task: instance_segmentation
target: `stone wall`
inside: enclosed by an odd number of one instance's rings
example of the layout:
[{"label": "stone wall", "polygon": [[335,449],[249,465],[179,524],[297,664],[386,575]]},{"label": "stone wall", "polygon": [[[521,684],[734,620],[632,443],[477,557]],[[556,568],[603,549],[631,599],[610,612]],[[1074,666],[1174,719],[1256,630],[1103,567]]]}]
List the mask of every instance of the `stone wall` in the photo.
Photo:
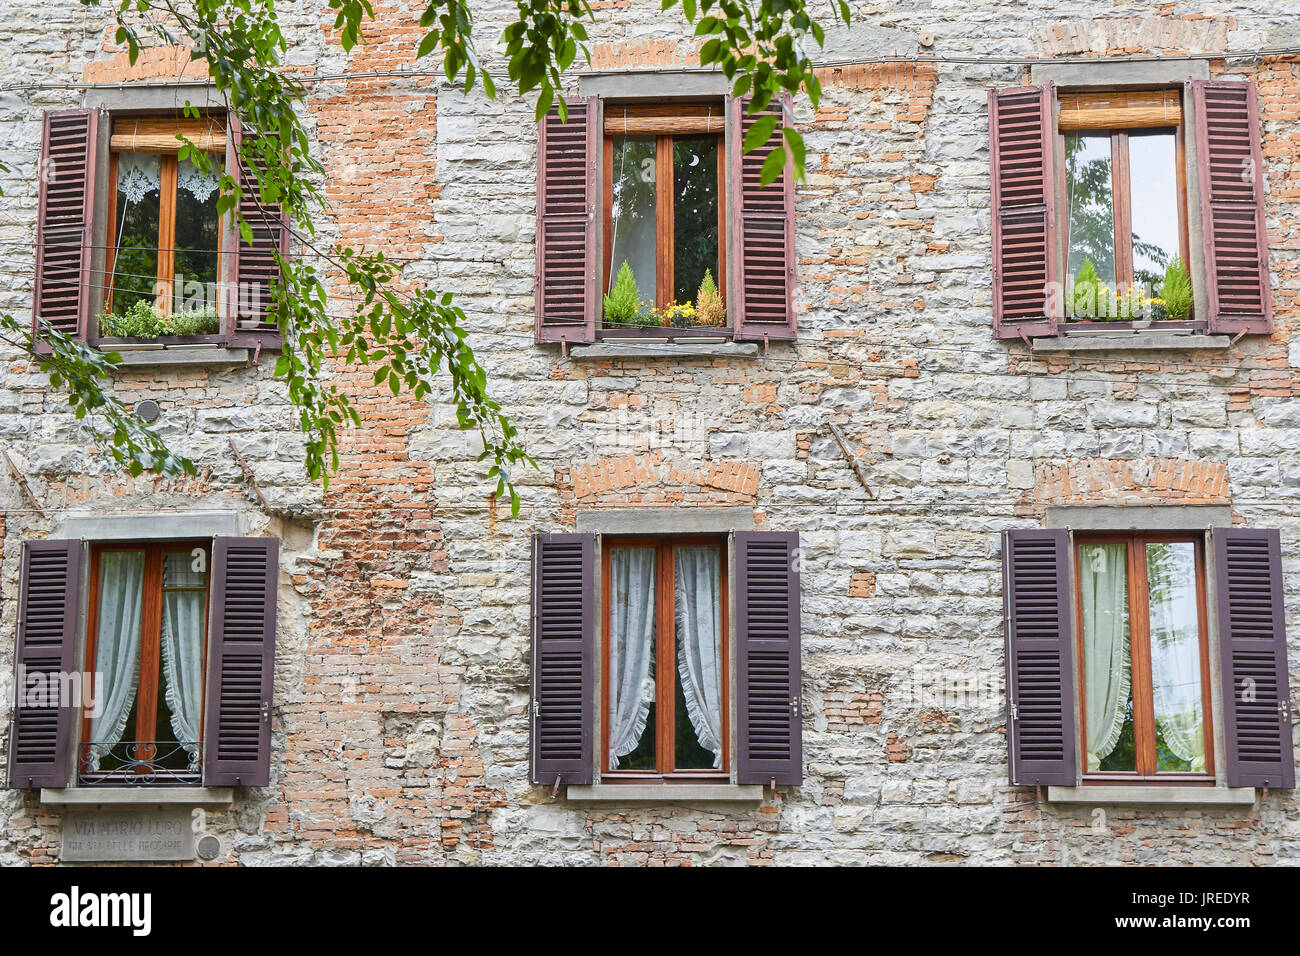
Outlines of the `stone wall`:
[{"label": "stone wall", "polygon": [[[306,482],[293,417],[268,368],[122,374],[120,395],[160,402],[163,434],[201,467],[197,479],[170,484],[115,477],[42,377],[10,350],[0,355],[0,435],[45,514],[2,474],[0,673],[10,674],[21,540],[53,534],[63,513],[228,508],[284,540],[271,787],[240,794],[232,811],[208,814],[231,863],[527,863],[693,865],[712,863],[1266,863],[1300,856],[1300,815],[1291,794],[1274,792],[1253,809],[1176,810],[1057,808],[1006,782],[999,531],[1037,524],[1049,503],[1227,503],[1240,524],[1282,528],[1289,617],[1300,622],[1300,338],[1293,339],[1300,275],[1295,159],[1300,90],[1292,59],[1212,61],[1211,71],[1257,81],[1264,126],[1276,334],[1221,351],[1045,357],[993,339],[986,90],[1022,80],[1022,67],[967,64],[827,68],[820,109],[799,105],[810,173],[796,200],[800,340],[751,359],[571,361],[532,343],[536,140],[528,102],[465,96],[428,76],[313,81],[303,115],[327,174],[320,240],[380,247],[406,261],[402,281],[454,292],[469,316],[475,347],[540,468],[518,475],[525,500],[518,521],[490,500],[473,447],[440,397],[425,405],[372,390],[365,371],[339,370],[367,425],[345,441],[342,470],[326,492]],[[529,534],[573,528],[579,508],[752,505],[759,526],[802,534],[806,783],[757,808],[588,809],[527,784]],[[1292,3],[1112,4],[1099,20],[1088,3],[884,3],[854,4],[856,26],[828,38],[829,58],[920,52],[1022,56],[1241,50],[1297,42]],[[133,73],[115,57],[107,16],[69,0],[23,1],[0,24],[0,186],[1,310],[29,315],[41,110],[79,105],[81,90],[28,87],[45,81],[160,79],[185,64],[159,53]],[[290,66],[306,78],[409,66],[420,4],[383,1],[369,44],[344,54],[323,1],[284,5]],[[648,0],[596,2],[593,59],[602,69],[690,65],[696,48],[676,17]],[[56,859],[59,816],[28,794],[0,794],[0,865]],[[864,464],[872,495],[859,484],[827,428],[837,423]],[[948,706],[916,692],[952,683],[977,689]],[[269,506],[262,509],[229,448],[236,442]],[[479,29],[494,37],[506,8],[490,3]]]}]

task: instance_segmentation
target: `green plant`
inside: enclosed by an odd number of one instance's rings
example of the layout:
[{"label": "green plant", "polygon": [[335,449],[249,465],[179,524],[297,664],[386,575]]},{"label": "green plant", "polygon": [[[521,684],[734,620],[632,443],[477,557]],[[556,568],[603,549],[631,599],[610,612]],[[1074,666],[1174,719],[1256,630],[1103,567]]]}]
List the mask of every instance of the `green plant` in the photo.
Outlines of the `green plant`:
[{"label": "green plant", "polygon": [[1071,289],[1071,314],[1076,317],[1085,318],[1092,318],[1105,315],[1104,300],[1106,294],[1100,283],[1091,259],[1085,258]]},{"label": "green plant", "polygon": [[678,328],[688,328],[696,325],[696,308],[690,303],[679,304],[675,302],[671,302],[658,312],[662,325]]},{"label": "green plant", "polygon": [[724,301],[719,292],[710,270],[706,270],[697,295],[696,306],[696,324],[701,326],[720,327],[725,324],[726,313]]},{"label": "green plant", "polygon": [[120,315],[112,313],[103,313],[98,318],[100,336],[108,337],[157,338],[161,336],[194,335],[205,335],[218,333],[220,326],[220,317],[214,308],[208,308],[165,315],[151,302],[146,300],[137,300]]},{"label": "green plant", "polygon": [[604,316],[606,323],[613,325],[646,324],[636,321],[642,310],[641,296],[631,267],[625,260],[619,268],[614,286],[608,294],[604,296]]},{"label": "green plant", "polygon": [[216,310],[211,307],[192,311],[183,311],[170,316],[170,331],[162,334],[183,335],[210,335],[218,333],[220,329],[220,318]]},{"label": "green plant", "polygon": [[1184,319],[1190,316],[1193,303],[1193,294],[1189,272],[1180,259],[1174,258],[1169,264],[1166,269],[1160,296],[1163,302],[1167,316],[1171,319]]}]

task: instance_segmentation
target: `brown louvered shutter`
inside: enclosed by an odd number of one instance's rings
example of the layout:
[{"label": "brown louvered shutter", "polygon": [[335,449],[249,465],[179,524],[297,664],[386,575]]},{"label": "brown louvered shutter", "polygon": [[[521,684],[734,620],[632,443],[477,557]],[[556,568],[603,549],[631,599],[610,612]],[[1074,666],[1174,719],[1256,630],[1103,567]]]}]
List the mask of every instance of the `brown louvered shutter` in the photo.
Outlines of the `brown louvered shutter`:
[{"label": "brown louvered shutter", "polygon": [[1269,333],[1273,329],[1267,234],[1264,212],[1263,163],[1255,84],[1248,82],[1193,81],[1191,85],[1196,130],[1203,244],[1209,302],[1205,311],[1209,332],[1226,334]]},{"label": "brown louvered shutter", "polygon": [[779,132],[766,144],[746,154],[743,150],[743,138],[755,121],[764,116],[778,115],[782,125],[790,125],[792,101],[788,94],[765,110],[750,116],[747,112],[749,99],[727,99],[729,134],[729,261],[733,263],[731,288],[740,291],[731,297],[736,340],[794,340],[797,330],[794,305],[795,275],[793,184],[793,162],[788,159],[782,175],[765,187],[761,185],[761,168],[771,151],[785,142]]},{"label": "brown louvered shutter", "polygon": [[93,110],[48,111],[44,114],[37,225],[36,266],[33,303],[33,329],[38,335],[42,325],[85,341],[90,320],[92,275],[93,214],[99,115]]},{"label": "brown louvered shutter", "polygon": [[599,156],[598,97],[568,98],[568,121],[562,122],[555,107],[540,123],[537,168],[537,203],[535,333],[537,342],[593,342],[599,305],[597,277],[596,220],[596,163]]},{"label": "brown louvered shutter", "polygon": [[1050,284],[1058,281],[1054,199],[1055,189],[1051,85],[989,90],[993,260],[993,308],[995,337],[1004,338],[1056,335],[1062,302],[1060,295],[1050,295]]},{"label": "brown louvered shutter", "polygon": [[594,534],[536,534],[533,539],[533,566],[530,737],[530,780],[550,787],[558,781],[568,784],[591,784],[594,775],[594,664],[595,612]]},{"label": "brown louvered shutter", "polygon": [[1221,681],[1227,766],[1228,786],[1294,788],[1294,763],[1279,530],[1218,528],[1212,530],[1215,567]]},{"label": "brown louvered shutter", "polygon": [[278,348],[282,342],[270,289],[281,273],[275,255],[287,256],[289,247],[289,229],[287,215],[278,204],[261,204],[259,184],[250,164],[259,160],[244,154],[242,128],[237,116],[231,112],[228,122],[226,169],[238,172],[243,196],[237,208],[251,228],[253,241],[246,244],[231,215],[223,248],[230,250],[225,266],[227,279],[223,297],[227,343],[233,347]]},{"label": "brown louvered shutter", "polygon": [[269,783],[271,715],[275,642],[279,539],[266,537],[244,538],[217,537],[214,542],[212,566],[212,602],[208,653],[203,778],[205,786],[265,786]]},{"label": "brown louvered shutter", "polygon": [[1025,529],[1005,532],[1003,542],[1004,610],[1008,704],[1007,731],[1011,784],[1024,786],[1037,785],[1073,786],[1077,783],[1074,732],[1071,595],[1067,531],[1063,529]]},{"label": "brown louvered shutter", "polygon": [[[75,659],[81,573],[82,542],[76,540],[25,541],[23,546],[15,656],[15,705],[10,725],[7,780],[9,788],[66,787],[69,768],[69,747],[75,706],[62,706],[43,691],[59,688],[59,675],[78,672]],[[23,695],[25,689],[35,691],[28,697]]]},{"label": "brown louvered shutter", "polygon": [[798,533],[735,532],[735,581],[734,594],[738,647],[737,676],[737,782],[743,784],[801,785],[802,781],[802,724],[799,545]]}]

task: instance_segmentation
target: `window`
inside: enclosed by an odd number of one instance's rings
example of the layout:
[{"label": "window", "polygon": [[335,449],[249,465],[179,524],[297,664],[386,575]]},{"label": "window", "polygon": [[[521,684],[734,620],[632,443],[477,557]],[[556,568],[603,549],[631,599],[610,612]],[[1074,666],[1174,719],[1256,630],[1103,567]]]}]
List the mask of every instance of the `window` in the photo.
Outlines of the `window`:
[{"label": "window", "polygon": [[1213,765],[1203,551],[1199,536],[1109,535],[1076,538],[1075,566],[1078,621],[1081,732],[1085,780],[1146,778],[1162,780],[1195,777],[1213,778]]},{"label": "window", "polygon": [[78,766],[79,781],[85,784],[130,783],[146,777],[151,782],[197,783],[199,779],[207,623],[210,546],[206,541],[162,544],[99,546],[92,553],[86,672],[95,675],[95,705],[83,717]]},{"label": "window", "polygon": [[[225,138],[224,127],[211,120],[186,120],[114,118],[112,131],[109,176],[109,268],[111,277],[99,330],[102,337],[147,336],[151,328],[155,334],[219,334],[217,287],[223,233],[217,206]],[[214,168],[205,173],[189,158],[179,159],[180,134],[213,156]],[[150,308],[157,318],[175,316],[172,322],[148,321]]]},{"label": "window", "polygon": [[605,294],[611,292],[624,262],[629,266],[647,311],[633,319],[603,316],[606,329],[645,324],[656,317],[648,311],[654,308],[663,324],[687,326],[700,318],[688,312],[673,311],[673,305],[695,305],[707,271],[720,293],[725,294],[725,172],[724,119],[721,105],[672,107],[606,104],[603,148],[605,248],[603,268]]},{"label": "window", "polygon": [[[1078,281],[1089,263],[1104,289],[1116,294],[1071,300],[1076,318],[1167,319],[1161,292],[1167,267],[1177,259],[1186,268],[1188,253],[1184,144],[1180,97],[1176,91],[1149,93],[1113,93],[1065,94],[1060,98],[1058,127],[1065,157],[1067,276],[1072,284]],[[1138,293],[1137,309],[1124,294],[1130,291]]]},{"label": "window", "polygon": [[604,616],[602,649],[604,700],[604,771],[610,778],[679,775],[728,777],[727,619],[725,550],[722,541],[685,538],[676,540],[608,539],[603,547]]}]

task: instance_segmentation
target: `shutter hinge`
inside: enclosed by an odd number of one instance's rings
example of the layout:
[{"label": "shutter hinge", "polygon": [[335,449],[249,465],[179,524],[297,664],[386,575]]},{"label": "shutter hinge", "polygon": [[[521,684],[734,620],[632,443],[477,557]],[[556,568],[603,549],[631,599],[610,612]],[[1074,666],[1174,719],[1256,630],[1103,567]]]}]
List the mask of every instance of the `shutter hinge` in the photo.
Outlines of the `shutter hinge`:
[{"label": "shutter hinge", "polygon": [[261,707],[262,717],[263,721],[269,721],[269,702],[263,700]]},{"label": "shutter hinge", "polygon": [[552,790],[552,798],[554,798],[558,795],[558,791],[561,781],[561,775],[557,774]]},{"label": "shutter hinge", "polygon": [[1009,716],[1012,721],[1018,720],[1018,710],[1016,702],[1011,702],[1009,709]]},{"label": "shutter hinge", "polygon": [[792,713],[795,718],[798,718],[799,714],[799,701],[797,696],[791,698],[791,707]]},{"label": "shutter hinge", "polygon": [[1285,700],[1278,703],[1278,710],[1283,721],[1289,724],[1291,721],[1291,704],[1289,700]]}]

